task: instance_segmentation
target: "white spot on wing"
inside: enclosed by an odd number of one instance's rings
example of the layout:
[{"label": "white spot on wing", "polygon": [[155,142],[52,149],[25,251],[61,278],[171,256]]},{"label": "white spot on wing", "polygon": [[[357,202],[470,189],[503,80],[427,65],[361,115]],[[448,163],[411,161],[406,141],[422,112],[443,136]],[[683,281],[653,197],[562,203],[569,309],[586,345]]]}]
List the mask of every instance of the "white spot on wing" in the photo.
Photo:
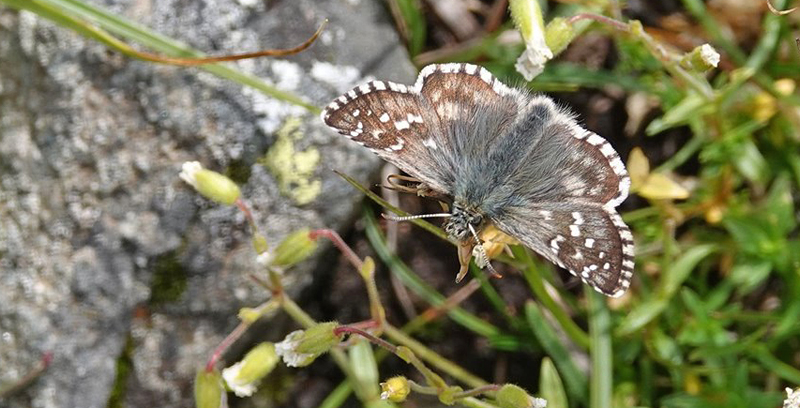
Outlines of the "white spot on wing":
[{"label": "white spot on wing", "polygon": [[403,148],[404,144],[404,140],[400,138],[397,138],[396,140],[396,144],[389,146],[389,150],[390,149],[394,151],[397,151]]},{"label": "white spot on wing", "polygon": [[379,118],[380,121],[384,123],[388,122],[390,119],[390,117],[388,113],[383,113]]},{"label": "white spot on wing", "polygon": [[437,144],[435,142],[432,138],[427,138],[423,140],[422,144],[427,147],[433,150],[437,150],[438,148]]},{"label": "white spot on wing", "polygon": [[571,236],[576,237],[580,236],[580,231],[578,226],[573,224],[569,226],[570,230]]},{"label": "white spot on wing", "polygon": [[411,128],[410,127],[410,125],[408,121],[403,120],[401,121],[394,122],[394,124],[397,130],[402,130]]},{"label": "white spot on wing", "polygon": [[595,242],[595,240],[591,238],[587,238],[585,241],[584,245],[588,248],[592,248]]}]

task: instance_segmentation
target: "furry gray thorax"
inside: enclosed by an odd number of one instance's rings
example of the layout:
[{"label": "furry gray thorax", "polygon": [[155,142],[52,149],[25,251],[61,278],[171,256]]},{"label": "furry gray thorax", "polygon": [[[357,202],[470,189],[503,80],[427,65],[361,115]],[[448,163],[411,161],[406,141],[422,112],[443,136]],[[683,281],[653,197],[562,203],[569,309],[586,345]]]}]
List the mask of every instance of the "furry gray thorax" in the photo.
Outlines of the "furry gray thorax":
[{"label": "furry gray thorax", "polygon": [[459,202],[455,202],[451,212],[452,216],[447,219],[442,227],[449,237],[459,242],[462,242],[473,237],[469,227],[472,226],[475,231],[479,231],[485,218],[482,214],[475,210],[464,206]]}]

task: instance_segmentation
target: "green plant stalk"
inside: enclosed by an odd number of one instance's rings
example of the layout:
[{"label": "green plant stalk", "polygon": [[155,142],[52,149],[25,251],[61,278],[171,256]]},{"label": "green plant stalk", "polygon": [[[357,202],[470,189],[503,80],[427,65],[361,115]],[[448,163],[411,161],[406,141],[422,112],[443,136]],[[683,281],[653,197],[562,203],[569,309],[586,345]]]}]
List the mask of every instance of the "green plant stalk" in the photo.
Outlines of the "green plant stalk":
[{"label": "green plant stalk", "polygon": [[466,385],[475,388],[481,387],[488,384],[488,383],[430,349],[390,324],[385,324],[385,335],[391,340],[396,343],[407,347],[414,352],[416,356],[425,361],[442,372],[447,374]]},{"label": "green plant stalk", "polygon": [[[171,56],[181,56],[202,57],[203,54],[167,37],[152,33],[149,29],[135,24],[123,18],[75,0],[0,0],[14,9],[30,11],[89,38],[97,41],[129,57],[141,59],[135,50],[109,33],[113,33],[140,43],[149,48]],[[273,98],[302,107],[314,114],[319,114],[321,109],[304,101],[295,95],[278,90],[255,76],[246,74],[222,64],[208,64],[197,67],[215,75],[255,89]]]},{"label": "green plant stalk", "polygon": [[603,297],[587,286],[585,290],[588,298],[589,308],[589,323],[592,342],[591,357],[592,367],[590,383],[590,408],[611,408],[613,384],[613,357],[612,342],[610,330],[611,323],[610,314],[607,308]]},{"label": "green plant stalk", "polygon": [[796,384],[800,384],[800,371],[790,365],[783,362],[778,359],[762,344],[756,345],[749,349],[749,354],[768,370],[791,383]]},{"label": "green plant stalk", "polygon": [[[325,399],[321,408],[336,408],[342,405],[346,400],[352,391],[351,387],[348,380],[344,380]],[[423,313],[413,320],[409,322],[400,329],[407,336],[424,326],[427,321]],[[380,362],[391,354],[382,348],[376,351],[376,361]],[[453,296],[458,296],[455,294],[445,300],[443,306],[456,304],[452,301]],[[478,377],[468,373],[471,378],[481,381]],[[409,344],[405,345],[413,350]]]},{"label": "green plant stalk", "polygon": [[471,408],[498,408],[496,405],[483,401],[473,397],[468,398],[460,399],[456,402],[464,407]]},{"label": "green plant stalk", "polygon": [[329,393],[319,406],[318,408],[337,408],[344,404],[347,399],[352,393],[352,388],[349,380],[345,379],[332,391]]},{"label": "green plant stalk", "polygon": [[526,249],[520,246],[514,246],[512,251],[516,259],[520,259],[527,265],[522,272],[531,289],[539,300],[553,316],[573,342],[585,350],[589,350],[591,346],[591,342],[588,335],[579,327],[555,301],[547,291],[544,285],[544,279],[541,275]]}]

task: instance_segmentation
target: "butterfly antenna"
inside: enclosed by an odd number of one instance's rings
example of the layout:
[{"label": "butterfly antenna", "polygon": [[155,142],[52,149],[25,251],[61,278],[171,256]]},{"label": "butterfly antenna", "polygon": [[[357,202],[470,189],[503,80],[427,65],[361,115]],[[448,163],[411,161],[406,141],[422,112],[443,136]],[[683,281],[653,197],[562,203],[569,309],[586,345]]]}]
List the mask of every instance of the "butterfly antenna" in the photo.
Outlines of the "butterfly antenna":
[{"label": "butterfly antenna", "polygon": [[480,257],[491,275],[496,278],[502,278],[502,275],[495,270],[491,264],[490,260],[481,241],[478,236],[477,232],[471,224],[468,224],[468,227],[476,241],[476,246],[478,250]]},{"label": "butterfly antenna", "polygon": [[453,216],[449,213],[443,213],[425,214],[406,216],[397,216],[381,213],[382,217],[387,220],[400,222],[403,221],[407,221],[416,219],[429,218],[445,218]]}]

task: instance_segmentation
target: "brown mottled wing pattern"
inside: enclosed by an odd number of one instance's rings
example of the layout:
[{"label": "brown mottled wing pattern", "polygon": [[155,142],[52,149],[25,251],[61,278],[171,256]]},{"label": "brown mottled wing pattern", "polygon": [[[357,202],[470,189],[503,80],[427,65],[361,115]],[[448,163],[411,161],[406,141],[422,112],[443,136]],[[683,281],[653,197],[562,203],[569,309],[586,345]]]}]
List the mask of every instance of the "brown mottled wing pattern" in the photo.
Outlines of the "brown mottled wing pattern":
[{"label": "brown mottled wing pattern", "polygon": [[559,110],[548,100],[533,100],[534,104],[539,103],[550,106],[547,123],[534,126],[522,122],[519,126],[526,126],[524,133],[536,133],[541,140],[528,155],[523,168],[516,170],[501,188],[512,192],[501,213],[492,218],[497,226],[549,260],[568,270],[605,295],[616,297],[622,295],[630,285],[634,264],[634,244],[632,234],[615,209],[628,195],[630,179],[619,156],[605,139],[577,125],[573,119]]},{"label": "brown mottled wing pattern", "polygon": [[627,197],[630,180],[619,156],[605,139],[580,127],[571,115],[558,108],[549,98],[506,87],[484,68],[468,64],[427,65],[420,73],[414,87],[382,81],[373,81],[358,87],[330,103],[322,113],[322,119],[329,126],[421,180],[430,187],[482,212],[499,228],[551,261],[569,270],[600,292],[610,296],[619,296],[629,287],[633,269],[634,246],[631,232],[614,209]]}]

